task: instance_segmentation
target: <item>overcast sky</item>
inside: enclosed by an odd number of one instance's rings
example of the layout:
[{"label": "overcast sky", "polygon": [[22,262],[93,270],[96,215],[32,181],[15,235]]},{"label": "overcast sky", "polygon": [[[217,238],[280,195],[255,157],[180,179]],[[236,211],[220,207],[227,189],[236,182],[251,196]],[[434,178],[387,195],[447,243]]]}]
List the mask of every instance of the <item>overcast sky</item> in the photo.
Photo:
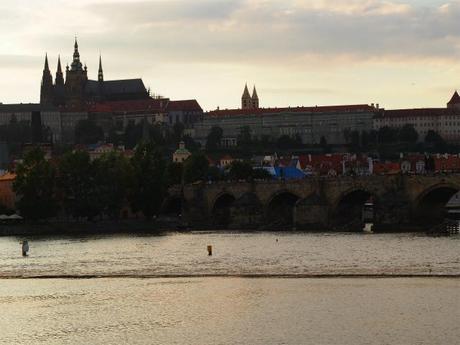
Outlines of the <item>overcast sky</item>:
[{"label": "overcast sky", "polygon": [[146,86],[156,93],[175,99],[196,98],[205,110],[238,107],[245,82],[257,86],[261,107],[280,106],[380,103],[384,108],[445,106],[454,90],[460,87],[460,1],[454,0],[174,0],[135,1],[131,0],[0,0],[0,103],[37,102],[45,52],[48,53],[53,74],[59,53],[64,65],[71,62],[74,36],[78,36],[82,61],[87,63],[90,78],[97,79],[98,55],[102,54],[105,80],[142,77]]}]

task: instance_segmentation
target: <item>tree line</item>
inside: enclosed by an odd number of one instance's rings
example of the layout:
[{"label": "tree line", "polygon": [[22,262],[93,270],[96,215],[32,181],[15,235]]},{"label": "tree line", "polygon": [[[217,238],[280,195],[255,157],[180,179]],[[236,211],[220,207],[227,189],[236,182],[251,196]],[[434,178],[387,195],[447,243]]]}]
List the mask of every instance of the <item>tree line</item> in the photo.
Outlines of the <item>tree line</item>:
[{"label": "tree line", "polygon": [[233,162],[225,171],[210,165],[208,158],[201,153],[195,153],[183,163],[170,162],[159,148],[152,142],[141,142],[137,146],[132,157],[128,158],[118,151],[107,153],[92,161],[86,151],[76,151],[66,152],[56,160],[45,160],[45,154],[38,148],[34,148],[24,154],[23,160],[16,168],[16,179],[13,185],[14,190],[18,196],[17,208],[22,216],[29,220],[48,219],[59,215],[81,220],[118,219],[127,207],[135,213],[140,212],[149,220],[160,213],[163,202],[167,196],[168,188],[174,185],[190,183],[199,181],[240,180],[266,179],[271,177],[265,170],[253,170],[249,162]]}]

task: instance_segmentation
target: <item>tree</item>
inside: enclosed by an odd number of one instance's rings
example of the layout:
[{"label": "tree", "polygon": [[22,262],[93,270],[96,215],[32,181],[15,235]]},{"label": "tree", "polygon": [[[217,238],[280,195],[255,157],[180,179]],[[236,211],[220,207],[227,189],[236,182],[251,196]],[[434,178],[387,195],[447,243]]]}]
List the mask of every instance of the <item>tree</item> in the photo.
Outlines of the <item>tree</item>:
[{"label": "tree", "polygon": [[143,124],[141,123],[136,124],[132,123],[128,123],[128,124],[125,129],[123,141],[126,148],[131,149],[132,149],[142,140],[143,132]]},{"label": "tree", "polygon": [[397,142],[399,138],[398,131],[399,133],[398,129],[386,126],[383,127],[378,130],[378,135],[379,143],[385,144]]},{"label": "tree", "polygon": [[206,180],[207,178],[209,163],[208,159],[201,153],[195,153],[190,156],[184,163],[184,180],[186,183],[190,183],[201,180]]},{"label": "tree", "polygon": [[286,135],[283,135],[279,137],[277,141],[277,147],[281,149],[287,149],[292,148],[292,139],[290,136]]},{"label": "tree", "polygon": [[425,138],[425,143],[430,147],[432,152],[436,152],[440,153],[441,152],[446,152],[448,148],[446,143],[444,140],[438,133],[433,130],[429,130]]},{"label": "tree", "polygon": [[252,176],[254,180],[268,180],[272,179],[272,176],[267,170],[259,168],[255,168],[257,169],[253,169]]},{"label": "tree", "polygon": [[33,220],[46,219],[54,216],[57,212],[57,205],[55,197],[55,170],[51,164],[45,160],[44,152],[37,147],[25,154],[23,162],[17,166],[16,173],[16,179],[13,186],[14,190],[20,198],[17,203],[17,207],[24,218]]},{"label": "tree", "polygon": [[401,129],[399,135],[401,143],[402,142],[409,143],[413,144],[417,142],[418,138],[418,134],[414,127],[410,124],[405,124]]},{"label": "tree", "polygon": [[215,126],[213,127],[212,127],[207,137],[206,145],[206,149],[210,151],[216,150],[216,149],[220,147],[221,140],[223,136],[223,131],[221,127]]},{"label": "tree", "polygon": [[77,124],[75,128],[75,142],[78,144],[94,144],[103,140],[104,138],[104,133],[101,127],[98,126],[94,121],[87,119],[83,120],[80,120]]},{"label": "tree", "polygon": [[432,144],[436,144],[444,142],[443,138],[435,131],[433,130],[429,130],[426,135],[425,139],[425,143]]},{"label": "tree", "polygon": [[210,166],[208,167],[207,176],[208,180],[216,182],[224,179],[224,177],[221,170],[218,167],[214,166]]},{"label": "tree", "polygon": [[174,124],[173,129],[173,144],[177,145],[182,139],[185,127],[181,122],[178,122]]},{"label": "tree", "polygon": [[251,148],[252,140],[252,132],[250,127],[249,126],[245,126],[240,129],[240,132],[237,139],[238,141],[238,146],[244,150],[248,150]]},{"label": "tree", "polygon": [[184,144],[185,142],[185,146],[191,153],[195,152],[200,149],[201,146],[199,142],[194,141],[189,135],[184,135],[183,138]]},{"label": "tree", "polygon": [[133,167],[134,181],[131,197],[131,205],[134,212],[141,211],[145,217],[149,219],[158,214],[167,192],[166,164],[160,152],[156,149],[152,143],[140,143],[137,147],[131,162]]},{"label": "tree", "polygon": [[253,170],[251,164],[247,162],[241,161],[233,161],[230,165],[228,173],[228,176],[230,180],[252,180]]},{"label": "tree", "polygon": [[95,170],[95,179],[97,190],[101,199],[102,211],[106,214],[115,219],[119,217],[122,208],[127,204],[128,196],[133,184],[133,174],[132,167],[128,159],[117,152],[114,151],[103,155],[93,162]]},{"label": "tree", "polygon": [[58,171],[57,186],[62,199],[63,206],[67,213],[77,218],[82,217],[91,220],[98,215],[102,207],[95,180],[95,172],[94,167],[87,152],[80,151],[68,152],[63,155],[58,164]]},{"label": "tree", "polygon": [[176,162],[172,162],[170,163],[169,163],[166,170],[167,184],[168,186],[177,185],[182,183],[183,169],[183,164],[181,163]]}]

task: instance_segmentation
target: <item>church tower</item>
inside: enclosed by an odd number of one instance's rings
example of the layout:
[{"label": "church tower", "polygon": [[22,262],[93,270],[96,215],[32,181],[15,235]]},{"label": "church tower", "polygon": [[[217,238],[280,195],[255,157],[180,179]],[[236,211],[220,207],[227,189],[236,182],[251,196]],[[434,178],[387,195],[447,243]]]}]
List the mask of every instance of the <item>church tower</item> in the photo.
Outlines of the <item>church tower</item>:
[{"label": "church tower", "polygon": [[103,74],[102,64],[101,59],[101,54],[99,57],[99,63],[98,76],[98,80],[99,82],[103,82],[104,81]]},{"label": "church tower", "polygon": [[246,83],[242,97],[242,109],[251,109],[252,107],[252,99],[249,93],[248,88]]},{"label": "church tower", "polygon": [[40,97],[40,104],[43,105],[52,105],[53,103],[54,94],[53,85],[53,81],[51,73],[49,69],[48,59],[46,54],[45,58],[45,62],[43,72],[41,84]]},{"label": "church tower", "polygon": [[79,107],[83,106],[85,101],[84,96],[85,86],[88,80],[87,75],[87,69],[85,65],[84,69],[80,60],[80,56],[78,48],[78,43],[75,38],[73,60],[69,70],[67,67],[66,74],[65,88],[66,100],[66,104],[72,107]]},{"label": "church tower", "polygon": [[258,109],[259,107],[259,100],[256,89],[255,85],[254,85],[252,97],[251,96],[252,102],[252,106],[254,109]]}]

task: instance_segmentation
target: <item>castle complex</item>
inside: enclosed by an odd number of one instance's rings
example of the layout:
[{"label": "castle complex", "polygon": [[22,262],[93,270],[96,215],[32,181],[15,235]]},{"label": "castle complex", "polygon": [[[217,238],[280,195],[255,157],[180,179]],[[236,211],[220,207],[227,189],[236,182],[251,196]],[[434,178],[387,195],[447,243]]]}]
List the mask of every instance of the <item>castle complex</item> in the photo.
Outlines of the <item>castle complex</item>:
[{"label": "castle complex", "polygon": [[95,102],[110,101],[118,101],[148,99],[149,94],[144,85],[142,79],[132,79],[105,81],[103,73],[101,56],[99,59],[98,80],[92,80],[88,79],[88,71],[87,66],[81,63],[77,40],[75,38],[73,60],[69,68],[67,64],[65,79],[62,70],[60,56],[58,60],[56,75],[54,83],[52,75],[49,68],[48,57],[45,57],[45,61],[41,85],[40,96],[40,104],[43,106],[55,106],[64,107],[68,109],[74,109],[83,108],[87,105]]}]

